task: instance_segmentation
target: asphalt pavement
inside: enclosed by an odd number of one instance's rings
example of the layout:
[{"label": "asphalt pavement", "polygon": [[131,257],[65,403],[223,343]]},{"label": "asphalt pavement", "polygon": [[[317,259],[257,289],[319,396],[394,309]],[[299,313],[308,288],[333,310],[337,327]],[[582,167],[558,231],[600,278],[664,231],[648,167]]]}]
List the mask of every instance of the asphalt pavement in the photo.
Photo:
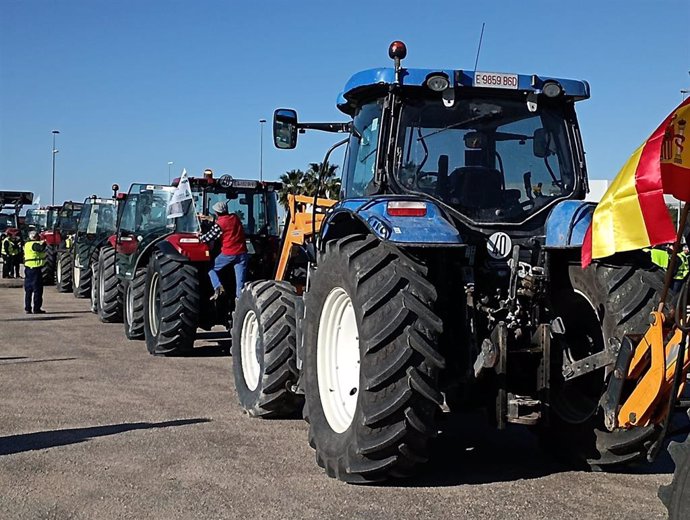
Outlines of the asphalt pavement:
[{"label": "asphalt pavement", "polygon": [[300,420],[260,420],[247,417],[236,403],[230,357],[222,353],[223,332],[204,333],[192,356],[181,358],[150,357],[141,341],[126,341],[122,324],[102,324],[89,310],[88,301],[57,293],[54,287],[45,288],[45,315],[24,315],[22,289],[0,281],[0,519],[147,519],[409,519],[456,518],[479,519],[665,519],[664,508],[655,495],[660,484],[670,483],[672,468],[666,456],[633,474],[571,472],[542,453],[530,433],[518,428],[500,433],[481,426],[473,416],[442,424],[444,431],[434,448],[435,459],[413,480],[384,485],[352,486],[328,478],[315,463],[313,451],[307,444],[307,425]]}]

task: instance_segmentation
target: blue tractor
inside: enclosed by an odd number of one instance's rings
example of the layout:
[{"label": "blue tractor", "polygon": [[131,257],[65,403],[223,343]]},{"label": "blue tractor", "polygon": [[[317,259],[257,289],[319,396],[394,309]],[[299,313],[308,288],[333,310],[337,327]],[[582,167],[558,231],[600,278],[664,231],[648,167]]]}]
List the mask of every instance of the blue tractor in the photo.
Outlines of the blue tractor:
[{"label": "blue tractor", "polygon": [[641,459],[660,432],[654,424],[621,429],[607,419],[626,390],[613,375],[625,334],[643,331],[664,276],[642,252],[622,254],[581,269],[581,245],[595,206],[584,200],[588,189],[585,157],[574,105],[591,96],[587,82],[543,76],[442,69],[403,69],[406,47],[395,41],[388,51],[395,66],[362,71],[350,77],[336,105],[350,119],[343,123],[303,123],[292,109],[276,109],[273,124],[275,145],[282,150],[296,147],[298,134],[313,129],[347,134],[336,146],[346,145],[340,201],[329,209],[320,208],[315,197],[312,210],[323,213],[316,239],[302,247],[299,258],[306,258],[306,284],[267,281],[248,284],[240,297],[234,319],[233,348],[237,390],[241,404],[251,416],[275,416],[303,411],[318,464],[331,476],[349,482],[371,482],[412,475],[429,457],[429,443],[438,431],[439,414],[483,408],[499,430],[512,423],[530,426],[550,449],[581,466],[616,467]]}]

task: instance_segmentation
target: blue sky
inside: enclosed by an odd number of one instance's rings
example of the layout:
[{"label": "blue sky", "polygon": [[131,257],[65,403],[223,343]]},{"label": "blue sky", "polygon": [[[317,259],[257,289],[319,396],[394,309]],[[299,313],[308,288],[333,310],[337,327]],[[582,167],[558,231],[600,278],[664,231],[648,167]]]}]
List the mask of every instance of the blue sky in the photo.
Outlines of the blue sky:
[{"label": "blue sky", "polygon": [[337,2],[302,0],[238,2],[227,0],[0,0],[0,189],[28,189],[40,194],[43,202],[50,201],[51,130],[59,129],[56,201],[108,193],[112,181],[124,187],[135,181],[166,182],[170,160],[174,169],[199,174],[206,167],[238,177],[258,178],[261,117],[269,120],[264,133],[264,177],[273,180],[283,171],[320,160],[334,136],[315,132],[301,136],[297,151],[280,151],[272,148],[270,120],[275,107],[295,107],[304,121],[343,120],[335,106],[335,98],[349,76],[360,69],[388,65],[387,46],[393,39],[404,39],[409,49],[406,67],[472,68],[482,21],[487,23],[478,69],[554,75],[589,80],[593,98],[578,105],[591,178],[611,178],[637,146],[681,100],[680,90],[690,88],[690,0],[508,1],[359,1]]}]

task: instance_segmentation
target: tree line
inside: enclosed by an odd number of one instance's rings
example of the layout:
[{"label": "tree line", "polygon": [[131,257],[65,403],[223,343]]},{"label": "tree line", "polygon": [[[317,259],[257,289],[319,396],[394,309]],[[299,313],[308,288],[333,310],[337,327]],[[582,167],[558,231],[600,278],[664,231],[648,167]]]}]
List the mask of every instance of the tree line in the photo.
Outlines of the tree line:
[{"label": "tree line", "polygon": [[[287,208],[288,194],[313,196],[316,195],[320,169],[322,168],[320,163],[310,163],[306,171],[298,169],[290,170],[280,176],[280,180],[283,185],[279,193],[279,200],[282,205]],[[318,190],[318,196],[323,198],[338,199],[341,187],[341,180],[337,175],[338,166],[326,162],[325,169],[320,187]]]}]

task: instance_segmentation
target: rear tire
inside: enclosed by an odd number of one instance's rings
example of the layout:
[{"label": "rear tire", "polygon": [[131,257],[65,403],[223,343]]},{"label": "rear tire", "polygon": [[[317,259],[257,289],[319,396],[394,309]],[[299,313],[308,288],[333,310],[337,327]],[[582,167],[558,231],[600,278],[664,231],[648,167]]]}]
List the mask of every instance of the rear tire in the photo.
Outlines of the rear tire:
[{"label": "rear tire", "polygon": [[144,294],[144,330],[148,352],[154,355],[178,355],[190,352],[193,348],[200,315],[200,289],[198,269],[193,264],[178,262],[156,251],[149,261]]},{"label": "rear tire", "polygon": [[56,288],[58,292],[65,293],[72,291],[72,257],[68,250],[58,253],[56,268]]},{"label": "rear tire", "polygon": [[663,287],[664,272],[654,266],[642,267],[645,259],[637,260],[626,265],[598,262],[583,270],[579,265],[570,265],[567,272],[571,285],[554,298],[554,311],[564,319],[566,333],[562,336],[555,336],[554,346],[562,345],[562,349],[553,348],[552,353],[553,369],[552,382],[551,425],[543,434],[544,445],[557,456],[579,467],[601,470],[619,468],[642,459],[658,433],[654,426],[640,427],[610,432],[604,425],[603,414],[598,403],[606,388],[608,377],[604,368],[565,382],[562,378],[561,363],[564,355],[576,361],[599,351],[612,342],[620,342],[626,333],[644,333],[648,326],[649,314],[656,307],[658,295]]},{"label": "rear tire", "polygon": [[56,275],[56,260],[58,254],[54,246],[48,246],[46,250],[46,254],[45,263],[42,269],[42,277],[44,286],[52,285],[55,283]]},{"label": "rear tire", "polygon": [[73,264],[72,275],[72,285],[73,295],[77,298],[89,298],[91,287],[91,269],[78,267],[76,264]]},{"label": "rear tire", "polygon": [[237,301],[233,316],[232,351],[235,386],[241,407],[251,416],[269,418],[293,416],[303,409],[303,397],[294,393],[292,387],[297,384],[298,374],[296,363],[296,328],[295,305],[298,297],[293,286],[286,282],[274,281],[261,281],[246,285]]},{"label": "rear tire", "polygon": [[110,246],[104,246],[99,250],[98,260],[95,264],[96,268],[96,276],[92,283],[96,287],[95,291],[97,306],[97,310],[100,321],[107,323],[121,322],[123,318],[123,299],[121,283],[116,274],[116,253],[114,248]]},{"label": "rear tire", "polygon": [[427,270],[424,265],[404,252],[371,236],[353,235],[326,244],[326,249],[310,281],[310,288],[305,297],[304,417],[309,424],[309,443],[316,451],[316,460],[329,476],[355,484],[411,476],[428,457],[428,442],[437,433],[435,419],[443,399],[438,387],[439,373],[446,363],[436,347],[443,323],[432,310],[438,293],[426,278]]},{"label": "rear tire", "polygon": [[123,319],[126,338],[132,340],[140,340],[144,339],[144,291],[146,280],[146,268],[140,268],[135,271],[134,278],[130,281],[124,283],[124,305]]},{"label": "rear tire", "polygon": [[668,448],[668,450],[675,464],[675,469],[673,479],[670,485],[660,487],[658,495],[668,510],[669,516],[669,520],[686,520],[690,515],[690,434],[683,442],[671,442]]}]

